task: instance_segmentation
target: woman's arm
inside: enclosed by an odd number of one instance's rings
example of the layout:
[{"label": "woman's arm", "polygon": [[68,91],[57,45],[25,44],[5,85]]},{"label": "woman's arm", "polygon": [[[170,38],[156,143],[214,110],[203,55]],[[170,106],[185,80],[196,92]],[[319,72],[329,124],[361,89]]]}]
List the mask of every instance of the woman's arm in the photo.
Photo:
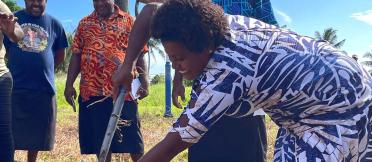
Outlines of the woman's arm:
[{"label": "woman's arm", "polygon": [[131,91],[131,85],[133,78],[133,69],[134,69],[138,59],[141,56],[143,48],[146,44],[150,38],[150,28],[152,17],[155,13],[159,5],[154,4],[150,4],[145,6],[141,12],[137,17],[135,21],[128,40],[128,46],[125,57],[124,62],[118,72],[114,75],[112,79],[114,85],[113,96],[114,100],[118,93],[118,87],[122,85],[127,91]]},{"label": "woman's arm", "polygon": [[170,132],[172,133],[168,133],[166,137],[154,147],[139,160],[139,162],[168,162],[172,159],[178,154],[192,145],[192,143],[183,142],[180,137],[178,133],[176,133]]}]

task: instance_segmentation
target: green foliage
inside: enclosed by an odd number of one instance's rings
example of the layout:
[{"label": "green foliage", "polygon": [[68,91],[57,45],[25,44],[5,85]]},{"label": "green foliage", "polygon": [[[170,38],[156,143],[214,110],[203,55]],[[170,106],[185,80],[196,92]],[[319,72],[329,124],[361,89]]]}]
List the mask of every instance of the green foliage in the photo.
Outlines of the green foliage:
[{"label": "green foliage", "polygon": [[152,85],[155,84],[165,83],[165,76],[162,74],[158,74],[156,75],[152,78],[150,82]]},{"label": "green foliage", "polygon": [[22,7],[18,6],[15,0],[2,0],[9,8],[12,12],[14,12],[22,9]]},{"label": "green foliage", "polygon": [[[150,82],[152,85],[157,84],[164,84],[165,82],[165,78],[164,74],[158,74],[156,75],[152,78]],[[183,85],[184,83],[185,87],[191,87],[193,83],[193,81],[191,80],[183,80]]]},{"label": "green foliage", "polygon": [[183,84],[187,87],[191,87],[193,83],[193,81],[191,80],[183,80]]},{"label": "green foliage", "polygon": [[[362,63],[364,65],[368,67],[372,68],[372,55],[372,51],[370,52],[366,52],[363,56],[364,60],[365,59]],[[372,69],[371,70],[370,68],[369,73],[371,73],[372,76]]]},{"label": "green foliage", "polygon": [[288,26],[287,25],[284,25],[280,26],[280,28],[288,28]]},{"label": "green foliage", "polygon": [[[149,88],[149,96],[148,96],[142,100],[139,100],[139,104],[141,108],[138,113],[142,114],[147,113],[155,116],[162,117],[164,113],[165,109],[165,85],[161,84],[154,84],[156,85],[151,85]],[[66,102],[63,94],[64,92],[65,85],[66,79],[66,75],[64,74],[58,74],[56,77],[56,84],[57,94],[56,96],[58,105],[58,109],[64,109],[70,111],[68,112],[72,112],[72,109],[70,105]],[[172,112],[176,116],[178,116],[182,111],[182,109],[174,108],[176,107],[172,106]],[[187,87],[186,90],[186,99],[189,100],[189,95],[191,91],[191,87]],[[79,80],[76,80],[74,86],[78,93],[79,91]],[[74,102],[77,103],[77,101]]]},{"label": "green foliage", "polygon": [[346,40],[347,39],[344,39],[338,42],[337,39],[337,33],[336,35],[337,30],[334,29],[330,27],[330,28],[325,29],[323,32],[324,33],[321,33],[318,31],[315,32],[315,38],[318,40],[324,40],[335,46],[337,48],[341,48],[344,44]]},{"label": "green foliage", "polygon": [[161,44],[160,40],[155,39],[151,38],[148,42],[148,47],[150,48],[149,51],[152,56],[153,54],[153,57],[155,57],[154,55],[155,53],[159,53],[163,58],[165,58],[165,54],[163,50],[160,48]]},{"label": "green foliage", "polygon": [[[148,113],[154,115],[161,117],[164,115],[165,109],[165,85],[161,84],[157,84],[155,85],[151,85],[149,88],[149,96],[148,96],[142,100],[139,101],[140,108],[141,106],[142,108],[138,110],[140,114]],[[182,109],[177,108],[172,105],[172,111],[173,115],[178,116],[182,111]],[[189,95],[191,91],[191,87],[187,87],[186,90],[185,97],[186,95],[186,100],[189,100]],[[182,103],[184,107],[185,105],[186,107],[186,103]]]},{"label": "green foliage", "polygon": [[69,46],[65,51],[65,58],[64,60],[59,67],[58,66],[55,70],[56,73],[65,73],[67,72],[70,60],[72,54],[71,47],[73,40],[75,32],[71,33],[67,33],[67,38]]}]

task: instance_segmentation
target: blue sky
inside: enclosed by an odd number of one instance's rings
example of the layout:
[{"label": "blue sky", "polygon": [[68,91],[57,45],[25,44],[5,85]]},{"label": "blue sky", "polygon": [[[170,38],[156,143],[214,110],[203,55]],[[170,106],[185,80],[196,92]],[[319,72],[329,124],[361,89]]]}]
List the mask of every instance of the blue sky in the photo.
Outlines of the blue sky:
[{"label": "blue sky", "polygon": [[337,30],[338,40],[347,39],[342,49],[346,51],[350,54],[357,54],[361,56],[368,51],[372,51],[372,0],[272,0],[275,15],[281,25],[287,25],[288,28],[301,34],[313,37],[315,31],[322,31],[326,28],[331,27]]},{"label": "blue sky", "polygon": [[[346,51],[350,54],[357,54],[361,57],[366,51],[372,51],[372,0],[272,0],[273,11],[280,25],[287,25],[288,28],[301,34],[313,37],[315,31],[322,31],[326,28],[331,27],[337,30],[338,40],[347,39],[342,49]],[[72,31],[77,25],[80,19],[93,11],[92,0],[49,0],[47,6],[47,12],[62,22],[67,31]],[[134,13],[134,4],[135,0],[130,0],[129,5],[130,13]],[[19,5],[24,6],[24,0],[16,0]],[[157,63],[163,67],[162,61],[159,62],[160,58]]]}]

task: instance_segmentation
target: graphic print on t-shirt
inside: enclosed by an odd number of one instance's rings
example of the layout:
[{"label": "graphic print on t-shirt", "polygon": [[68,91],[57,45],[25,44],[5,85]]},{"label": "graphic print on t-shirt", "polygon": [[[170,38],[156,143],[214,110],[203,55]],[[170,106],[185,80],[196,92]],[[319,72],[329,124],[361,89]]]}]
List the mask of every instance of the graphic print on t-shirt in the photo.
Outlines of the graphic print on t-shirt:
[{"label": "graphic print on t-shirt", "polygon": [[23,40],[18,43],[19,48],[23,50],[24,51],[38,53],[40,53],[45,50],[48,45],[48,39],[49,35],[45,30],[45,29],[38,25],[29,23],[26,23],[21,25],[22,28],[24,33],[25,33]]}]

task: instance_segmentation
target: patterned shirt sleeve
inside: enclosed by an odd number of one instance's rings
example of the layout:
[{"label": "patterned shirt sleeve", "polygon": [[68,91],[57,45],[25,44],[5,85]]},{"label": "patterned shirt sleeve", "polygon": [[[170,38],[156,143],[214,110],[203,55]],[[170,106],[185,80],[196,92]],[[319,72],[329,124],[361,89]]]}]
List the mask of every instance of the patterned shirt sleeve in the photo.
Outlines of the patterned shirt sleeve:
[{"label": "patterned shirt sleeve", "polygon": [[[178,120],[174,124],[170,132],[178,132],[180,135],[183,141],[190,143],[196,143],[220,117],[226,113],[230,108],[234,109],[238,105],[234,105],[242,98],[244,89],[247,87],[245,81],[241,75],[235,71],[231,70],[228,66],[224,66],[224,64],[219,64],[211,60],[205,71],[194,83],[189,104]],[[186,126],[181,121],[182,116],[188,118],[188,122]],[[249,111],[250,107],[249,104],[244,107]]]},{"label": "patterned shirt sleeve", "polygon": [[78,54],[82,53],[83,43],[84,45],[82,34],[81,32],[83,31],[83,24],[84,20],[85,19],[81,20],[79,24],[75,34],[74,37],[71,47],[71,50],[73,54]]}]

